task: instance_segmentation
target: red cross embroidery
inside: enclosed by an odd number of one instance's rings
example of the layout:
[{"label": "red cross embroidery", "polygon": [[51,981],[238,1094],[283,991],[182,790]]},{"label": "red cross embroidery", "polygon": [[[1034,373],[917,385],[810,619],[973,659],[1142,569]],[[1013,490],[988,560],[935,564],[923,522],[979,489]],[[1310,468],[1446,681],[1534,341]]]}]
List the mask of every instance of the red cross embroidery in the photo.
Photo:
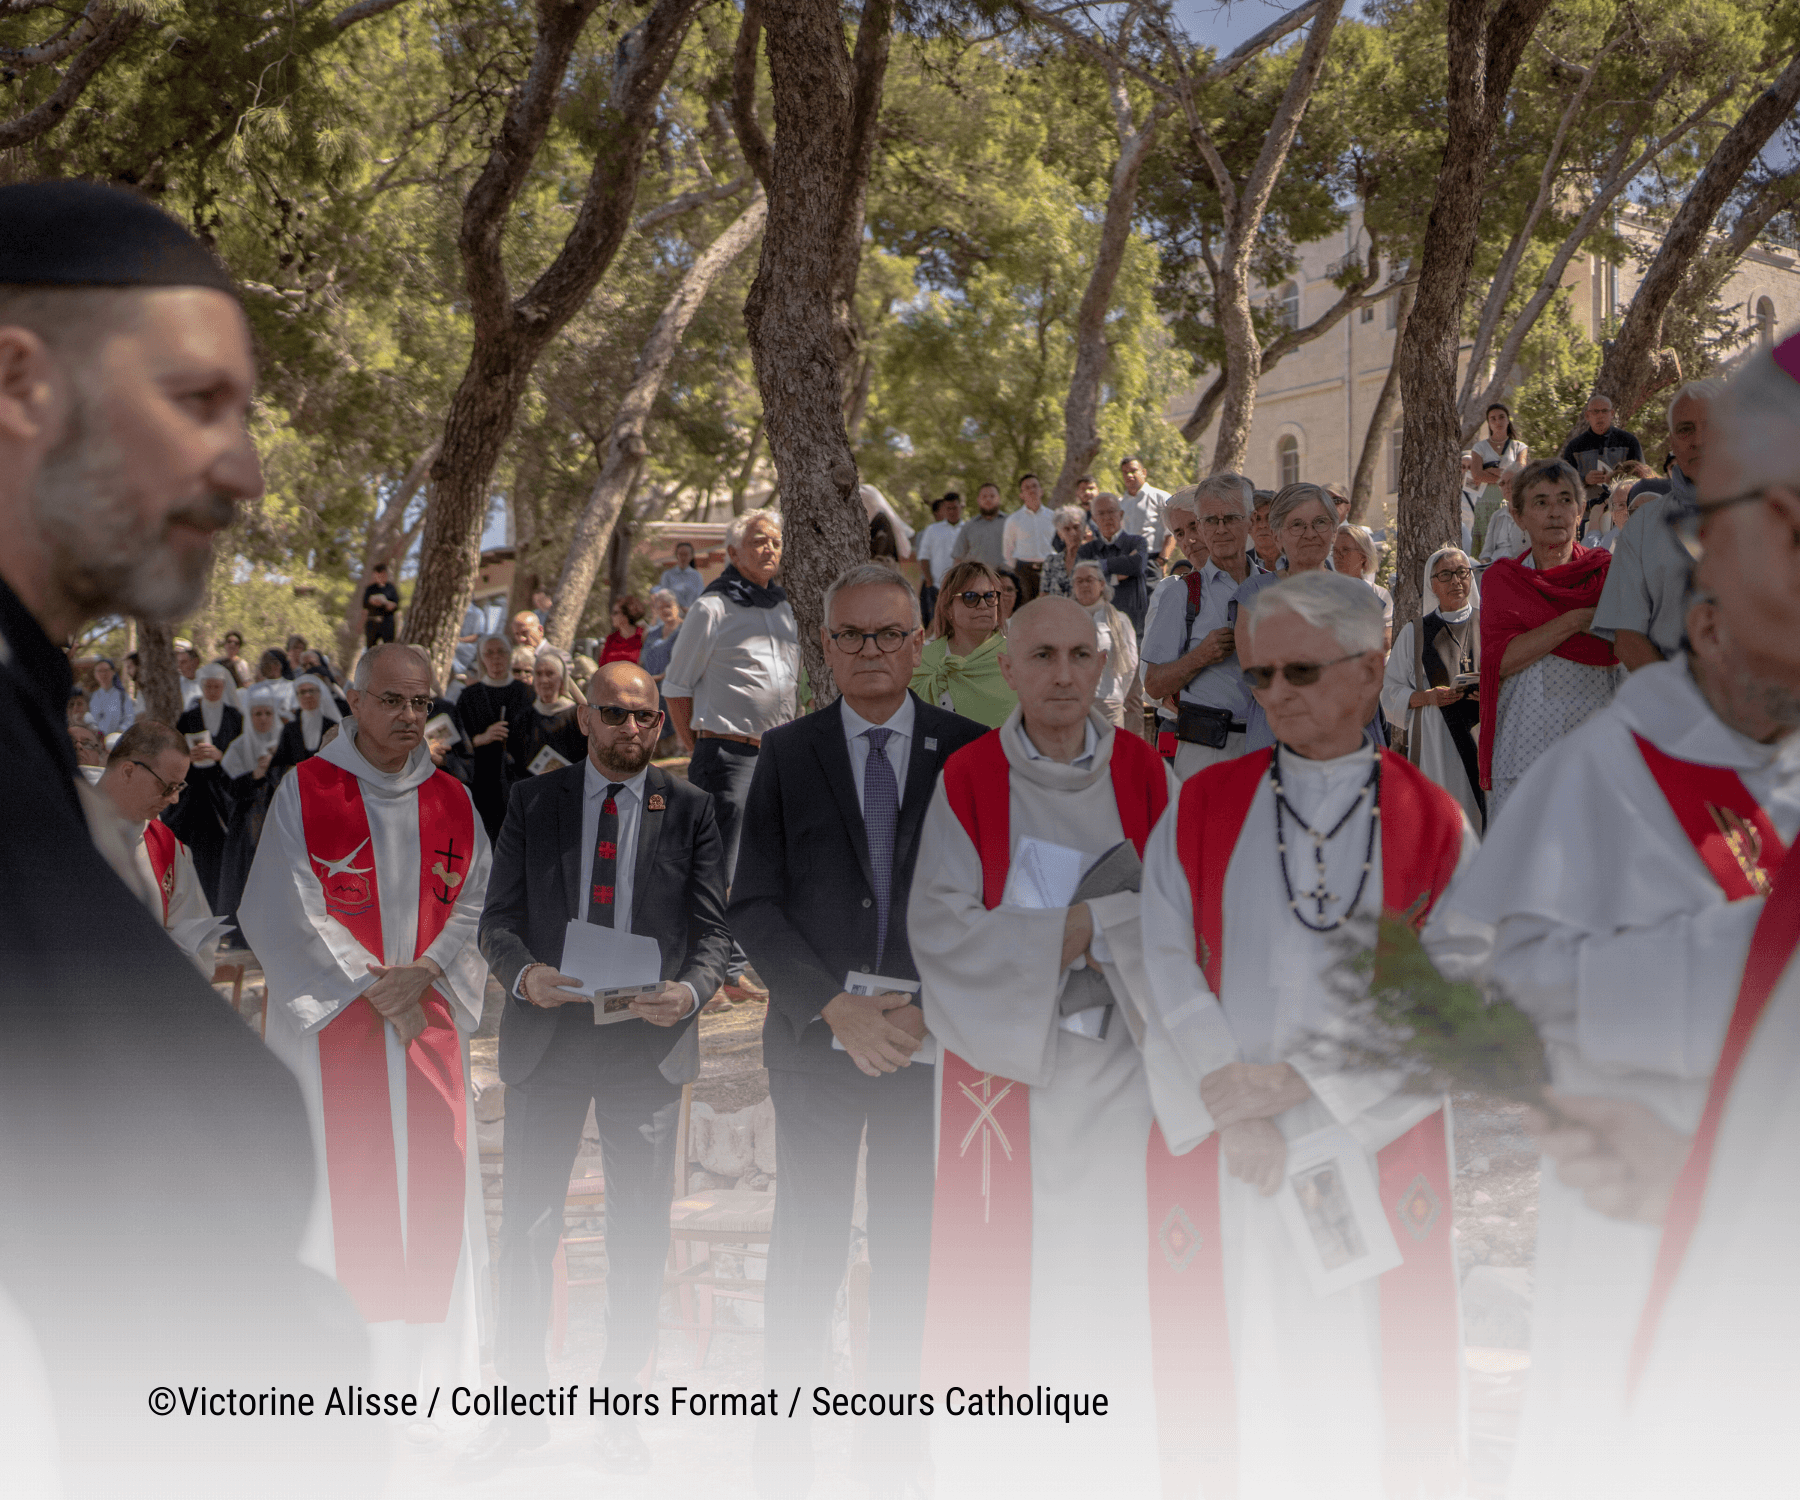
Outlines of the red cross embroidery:
[{"label": "red cross embroidery", "polygon": [[614,899],[614,887],[607,885],[596,885],[593,890],[593,901],[598,904],[611,905]]},{"label": "red cross embroidery", "polygon": [[616,859],[616,845],[611,842],[602,842],[598,844],[597,853],[601,859]]}]

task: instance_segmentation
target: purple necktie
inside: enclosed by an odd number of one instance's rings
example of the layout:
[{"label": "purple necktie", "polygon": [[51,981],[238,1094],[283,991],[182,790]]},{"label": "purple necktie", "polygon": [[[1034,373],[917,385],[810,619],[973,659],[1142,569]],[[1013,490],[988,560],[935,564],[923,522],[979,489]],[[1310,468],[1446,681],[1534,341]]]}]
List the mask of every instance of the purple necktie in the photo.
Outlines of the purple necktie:
[{"label": "purple necktie", "polygon": [[863,785],[863,814],[868,845],[877,917],[877,964],[883,952],[889,920],[894,847],[899,798],[894,770],[886,755],[885,746],[893,731],[883,726],[863,732],[869,745]]}]

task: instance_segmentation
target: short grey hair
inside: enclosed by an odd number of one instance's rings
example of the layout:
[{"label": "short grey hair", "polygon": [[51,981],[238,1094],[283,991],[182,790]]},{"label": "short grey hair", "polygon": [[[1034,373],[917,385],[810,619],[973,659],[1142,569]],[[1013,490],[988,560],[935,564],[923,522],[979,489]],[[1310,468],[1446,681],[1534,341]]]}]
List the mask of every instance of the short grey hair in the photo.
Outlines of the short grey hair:
[{"label": "short grey hair", "polygon": [[825,590],[823,601],[823,620],[827,630],[831,630],[833,606],[836,597],[843,590],[871,586],[892,588],[902,593],[907,598],[909,614],[914,629],[921,627],[922,619],[918,597],[903,575],[886,561],[872,560],[851,567],[838,575]]},{"label": "short grey hair", "polygon": [[1168,518],[1172,513],[1179,512],[1198,515],[1198,485],[1188,485],[1176,490],[1162,505],[1162,512],[1165,526],[1172,530]]},{"label": "short grey hair", "polygon": [[1054,513],[1053,522],[1054,526],[1059,529],[1066,524],[1075,524],[1085,528],[1088,519],[1086,511],[1080,506],[1071,504],[1061,507]]},{"label": "short grey hair", "polygon": [[497,633],[491,633],[484,636],[479,643],[477,651],[477,656],[483,655],[491,644],[498,643],[507,651],[509,658],[514,648],[513,643],[508,637]]},{"label": "short grey hair", "polygon": [[1115,587],[1107,578],[1103,567],[1098,559],[1083,559],[1078,561],[1071,575],[1071,585],[1075,576],[1087,572],[1097,577],[1101,583],[1103,600],[1110,603],[1114,597]]},{"label": "short grey hair", "polygon": [[737,548],[751,527],[760,522],[779,535],[783,532],[780,513],[767,507],[749,511],[733,517],[727,525],[724,539],[727,550]]},{"label": "short grey hair", "polygon": [[1289,516],[1306,503],[1318,503],[1335,526],[1338,517],[1332,496],[1321,486],[1307,482],[1296,482],[1285,487],[1276,494],[1270,511],[1269,522],[1272,529],[1279,534]]},{"label": "short grey hair", "polygon": [[1253,483],[1245,476],[1231,471],[1220,471],[1202,480],[1194,489],[1194,507],[1197,515],[1199,503],[1204,499],[1215,498],[1238,503],[1244,516],[1249,517],[1253,511],[1255,493]]},{"label": "short grey hair", "polygon": [[653,602],[660,598],[667,598],[679,604],[679,598],[673,591],[665,587],[657,587],[650,590],[649,599]]},{"label": "short grey hair", "polygon": [[1252,637],[1258,622],[1275,611],[1285,610],[1298,615],[1311,625],[1329,631],[1347,653],[1360,654],[1383,651],[1385,642],[1384,608],[1379,597],[1366,583],[1324,569],[1295,575],[1256,593],[1245,608],[1243,620]]},{"label": "short grey hair", "polygon": [[357,661],[352,677],[352,686],[359,691],[366,691],[374,663],[388,653],[397,652],[411,652],[423,667],[435,691],[435,676],[432,669],[430,656],[422,645],[410,643],[382,642],[370,647]]},{"label": "short grey hair", "polygon": [[1776,484],[1788,487],[1800,486],[1800,382],[1776,363],[1771,349],[1756,352],[1726,384],[1709,414],[1710,444],[1715,450],[1732,452],[1740,469],[1739,486],[1745,490]]},{"label": "short grey hair", "polygon": [[1342,522],[1337,529],[1337,535],[1348,535],[1357,545],[1366,559],[1366,566],[1362,576],[1366,582],[1373,576],[1379,560],[1379,552],[1371,532],[1368,528],[1349,522]]},{"label": "short grey hair", "polygon": [[1600,391],[1594,391],[1584,405],[1584,410],[1596,402],[1604,403],[1607,408],[1616,412],[1616,404],[1611,397]]},{"label": "short grey hair", "polygon": [[1667,428],[1672,436],[1675,425],[1674,407],[1683,400],[1696,400],[1708,405],[1710,418],[1710,406],[1724,393],[1724,382],[1716,379],[1702,379],[1685,383],[1675,392],[1666,409]]}]

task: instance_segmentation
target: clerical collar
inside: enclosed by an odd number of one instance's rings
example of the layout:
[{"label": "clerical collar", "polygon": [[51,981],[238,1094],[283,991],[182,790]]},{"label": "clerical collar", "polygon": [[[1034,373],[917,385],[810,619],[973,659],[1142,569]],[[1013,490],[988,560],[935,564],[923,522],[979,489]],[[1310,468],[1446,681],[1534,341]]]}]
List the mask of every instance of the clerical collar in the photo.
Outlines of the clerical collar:
[{"label": "clerical collar", "polygon": [[1441,619],[1450,624],[1457,624],[1469,619],[1473,612],[1474,606],[1472,602],[1458,610],[1452,611],[1444,610],[1441,606],[1434,611]]},{"label": "clerical collar", "polygon": [[[1091,764],[1098,748],[1099,736],[1091,715],[1085,720],[1083,750],[1069,763],[1072,769],[1082,768],[1084,763]],[[1052,759],[1038,750],[1031,739],[1021,716],[1017,728],[1017,737],[1027,758],[1034,761]]]}]

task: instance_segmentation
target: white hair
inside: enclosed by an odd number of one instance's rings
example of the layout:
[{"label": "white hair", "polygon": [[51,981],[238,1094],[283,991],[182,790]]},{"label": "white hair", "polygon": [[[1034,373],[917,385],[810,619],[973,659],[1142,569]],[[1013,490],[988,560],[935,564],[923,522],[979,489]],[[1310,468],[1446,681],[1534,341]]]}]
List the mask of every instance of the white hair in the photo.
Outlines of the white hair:
[{"label": "white hair", "polygon": [[1279,534],[1289,516],[1305,504],[1317,503],[1333,524],[1338,523],[1334,500],[1323,487],[1313,483],[1301,481],[1286,486],[1277,493],[1270,511],[1269,522],[1271,529]]},{"label": "white hair", "polygon": [[1076,563],[1071,576],[1071,584],[1075,575],[1090,572],[1099,579],[1102,589],[1102,599],[1110,603],[1114,597],[1115,587],[1107,578],[1102,564],[1096,559],[1082,559]]},{"label": "white hair", "polygon": [[1385,639],[1384,609],[1380,598],[1365,582],[1328,571],[1322,570],[1294,575],[1253,595],[1244,611],[1243,624],[1253,636],[1257,622],[1277,609],[1295,613],[1311,625],[1330,632],[1346,652],[1357,654],[1382,651]]},{"label": "white hair", "polygon": [[1201,480],[1194,490],[1194,500],[1196,515],[1201,501],[1208,498],[1237,501],[1243,514],[1247,517],[1251,515],[1254,502],[1254,485],[1246,476],[1230,471],[1221,471]]},{"label": "white hair", "polygon": [[429,682],[436,683],[431,668],[430,657],[422,646],[412,643],[382,642],[370,647],[358,660],[353,673],[351,685],[359,691],[366,691],[374,662],[387,653],[399,651],[412,653],[424,668]]},{"label": "white hair", "polygon": [[1054,526],[1059,529],[1066,524],[1074,524],[1085,528],[1088,519],[1086,511],[1080,506],[1071,504],[1061,507],[1054,513],[1053,522]]},{"label": "white hair", "polygon": [[1800,381],[1775,362],[1773,350],[1760,350],[1728,381],[1709,414],[1709,445],[1714,452],[1732,452],[1740,470],[1739,488],[1745,490],[1775,484],[1791,487],[1800,484]]},{"label": "white hair", "polygon": [[1188,485],[1177,490],[1163,503],[1162,510],[1165,526],[1169,526],[1169,516],[1176,511],[1198,516],[1197,485]]},{"label": "white hair", "polygon": [[919,601],[911,586],[900,572],[885,561],[872,560],[851,567],[838,575],[826,589],[823,599],[823,618],[828,631],[831,627],[833,604],[838,594],[845,589],[875,586],[895,589],[906,597],[913,628],[918,629],[922,623]]},{"label": "white hair", "polygon": [[726,527],[724,541],[728,550],[738,548],[751,527],[760,522],[779,536],[782,531],[781,515],[771,508],[759,508],[733,517]]},{"label": "white hair", "polygon": [[1372,534],[1368,528],[1353,523],[1346,522],[1338,524],[1337,535],[1348,535],[1356,544],[1365,557],[1366,565],[1361,576],[1366,582],[1371,578],[1378,564],[1379,553]]},{"label": "white hair", "polygon": [[1674,411],[1677,404],[1684,400],[1694,400],[1708,405],[1710,418],[1710,406],[1724,393],[1724,382],[1716,379],[1702,379],[1685,383],[1675,392],[1666,409],[1667,427],[1672,436],[1675,425]]}]

